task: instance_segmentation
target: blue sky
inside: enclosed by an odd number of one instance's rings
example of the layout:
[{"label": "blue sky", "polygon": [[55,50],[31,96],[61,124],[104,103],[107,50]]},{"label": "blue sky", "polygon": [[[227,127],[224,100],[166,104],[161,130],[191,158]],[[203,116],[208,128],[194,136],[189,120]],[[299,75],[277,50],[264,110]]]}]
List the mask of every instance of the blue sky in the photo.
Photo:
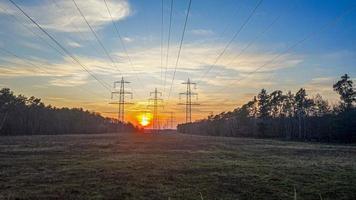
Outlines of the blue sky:
[{"label": "blue sky", "polygon": [[[132,62],[132,67],[112,24],[103,0],[76,0],[79,7],[116,63],[111,63],[79,14],[71,0],[49,0],[23,1],[14,1],[83,63],[100,79],[110,85],[122,76],[132,82],[129,89],[133,91],[135,104],[131,109],[133,113],[145,109],[150,92],[156,87],[165,92],[163,96],[166,105],[165,109],[176,111],[179,119],[180,113],[184,116],[183,109],[175,104],[179,102],[178,93],[184,91],[184,85],[180,84],[189,77],[199,83],[196,91],[200,94],[199,101],[204,105],[196,109],[194,119],[205,116],[207,111],[219,112],[229,110],[247,101],[262,88],[266,88],[270,91],[276,89],[296,91],[299,87],[305,87],[313,97],[318,92],[332,103],[337,102],[337,97],[332,90],[332,85],[342,74],[347,73],[354,78],[356,74],[356,1],[348,0],[264,0],[236,38],[210,71],[202,77],[256,6],[259,0],[192,0],[191,8],[171,97],[167,98],[167,91],[171,82],[184,22],[187,12],[188,0],[173,0],[173,14],[166,86],[164,91],[164,76],[170,8],[170,0],[163,0],[163,39],[161,35],[162,0],[129,0],[115,1],[107,0],[114,19],[117,24]],[[56,46],[28,20],[8,1],[2,0],[0,4],[0,47],[21,57],[24,61],[0,50],[0,87],[11,87],[16,92],[40,97],[46,102],[59,106],[80,107],[108,114],[116,109],[108,103],[111,93],[101,86],[68,57],[59,54],[35,35],[39,35],[52,45]],[[280,57],[255,73],[247,75],[280,54]],[[282,53],[289,47],[305,37],[309,38],[289,51]],[[113,65],[117,65],[122,73],[120,74]],[[161,39],[163,43],[163,55],[161,51]],[[251,42],[251,46],[240,53]],[[161,55],[164,63],[161,67]],[[34,65],[28,64],[29,59]]]}]

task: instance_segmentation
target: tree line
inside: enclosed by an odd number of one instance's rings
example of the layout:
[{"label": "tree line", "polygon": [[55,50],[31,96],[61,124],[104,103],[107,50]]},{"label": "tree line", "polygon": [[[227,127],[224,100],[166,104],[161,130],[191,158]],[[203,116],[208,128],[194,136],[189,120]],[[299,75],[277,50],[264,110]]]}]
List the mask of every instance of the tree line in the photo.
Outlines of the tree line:
[{"label": "tree line", "polygon": [[4,88],[0,90],[0,135],[24,135],[47,134],[53,134],[90,133],[121,132],[135,131],[137,129],[130,123],[123,123],[111,118],[105,118],[98,113],[86,111],[81,108],[57,108],[50,105],[45,105],[39,98],[33,97],[26,97],[22,95],[17,96],[8,88]]},{"label": "tree line", "polygon": [[177,130],[182,133],[222,136],[273,138],[281,138],[289,140],[315,141],[330,142],[356,142],[356,110],[355,106],[356,98],[356,93],[353,87],[353,83],[349,76],[345,73],[338,82],[333,85],[333,90],[340,95],[340,101],[338,105],[332,106],[318,94],[314,98],[309,98],[304,88],[299,89],[295,94],[289,91],[285,94],[279,90],[269,93],[264,89],[250,101],[240,107],[228,112],[224,112],[214,116],[212,115],[205,119],[191,123],[178,125]]}]

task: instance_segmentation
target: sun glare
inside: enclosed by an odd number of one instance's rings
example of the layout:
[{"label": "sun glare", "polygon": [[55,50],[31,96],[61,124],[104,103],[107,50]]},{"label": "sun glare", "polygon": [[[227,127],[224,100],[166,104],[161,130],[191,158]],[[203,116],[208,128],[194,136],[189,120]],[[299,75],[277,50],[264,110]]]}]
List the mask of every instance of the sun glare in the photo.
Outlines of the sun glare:
[{"label": "sun glare", "polygon": [[144,113],[139,115],[138,114],[138,118],[137,116],[139,122],[141,126],[148,126],[150,124],[152,117],[153,116],[149,113]]},{"label": "sun glare", "polygon": [[146,126],[150,123],[149,122],[147,116],[142,116],[140,123],[141,125]]}]

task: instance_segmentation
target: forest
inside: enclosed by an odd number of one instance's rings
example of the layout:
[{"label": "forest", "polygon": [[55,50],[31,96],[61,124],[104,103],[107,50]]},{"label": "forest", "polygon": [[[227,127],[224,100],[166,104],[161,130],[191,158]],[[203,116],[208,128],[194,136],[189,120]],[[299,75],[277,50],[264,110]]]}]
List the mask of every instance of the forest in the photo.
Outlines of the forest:
[{"label": "forest", "polygon": [[86,111],[81,108],[57,108],[50,105],[46,106],[39,98],[33,97],[26,97],[22,95],[16,96],[9,88],[4,88],[0,90],[0,135],[24,135],[47,134],[49,135],[77,133],[83,134],[96,133],[121,132],[126,132],[135,131],[136,129],[131,123],[122,123],[110,118],[105,118],[98,113]]},{"label": "forest", "polygon": [[340,101],[338,105],[330,106],[327,100],[325,100],[319,94],[310,99],[304,88],[302,88],[294,94],[290,91],[285,94],[279,90],[269,93],[264,89],[250,101],[240,107],[228,112],[223,112],[214,116],[210,116],[206,119],[200,120],[192,123],[180,124],[177,128],[179,132],[183,133],[207,135],[220,136],[243,137],[270,138],[277,138],[289,140],[331,142],[335,142],[352,143],[356,142],[356,110],[355,106],[356,98],[356,93],[353,87],[353,83],[349,76],[346,74],[332,86],[334,91],[340,95]]}]

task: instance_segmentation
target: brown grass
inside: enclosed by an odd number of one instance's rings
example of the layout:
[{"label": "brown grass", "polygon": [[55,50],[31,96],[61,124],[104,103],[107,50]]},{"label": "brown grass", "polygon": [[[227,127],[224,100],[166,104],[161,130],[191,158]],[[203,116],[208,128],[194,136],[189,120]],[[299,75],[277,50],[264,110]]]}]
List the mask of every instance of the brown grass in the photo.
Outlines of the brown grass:
[{"label": "brown grass", "polygon": [[294,199],[294,187],[297,192],[298,199],[335,199],[356,199],[356,146],[313,144],[281,141],[182,135],[178,134],[104,134],[98,135],[25,136],[0,138],[0,198],[5,199],[110,199],[266,199]]}]

